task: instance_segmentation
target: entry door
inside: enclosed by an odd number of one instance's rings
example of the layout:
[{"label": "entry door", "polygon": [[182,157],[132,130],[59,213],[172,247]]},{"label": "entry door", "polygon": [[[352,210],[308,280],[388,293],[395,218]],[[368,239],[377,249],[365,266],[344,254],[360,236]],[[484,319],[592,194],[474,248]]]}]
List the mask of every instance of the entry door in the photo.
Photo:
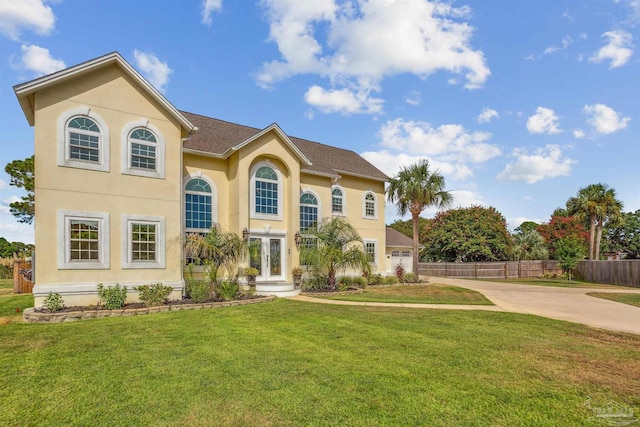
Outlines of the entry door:
[{"label": "entry door", "polygon": [[285,250],[284,246],[285,240],[284,236],[253,236],[249,238],[250,250],[250,266],[258,269],[259,274],[255,279],[259,281],[275,281],[284,280],[285,276],[284,265],[284,260]]}]

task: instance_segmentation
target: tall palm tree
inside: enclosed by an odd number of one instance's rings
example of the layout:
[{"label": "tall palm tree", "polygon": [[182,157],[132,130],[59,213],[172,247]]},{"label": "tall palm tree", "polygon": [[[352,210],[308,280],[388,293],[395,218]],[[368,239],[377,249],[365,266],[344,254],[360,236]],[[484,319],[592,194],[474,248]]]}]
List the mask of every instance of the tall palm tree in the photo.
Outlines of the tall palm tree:
[{"label": "tall palm tree", "polygon": [[535,230],[530,229],[513,235],[514,245],[514,255],[516,261],[525,260],[543,260],[548,259],[549,255],[546,243],[543,237]]},{"label": "tall palm tree", "polygon": [[605,221],[609,219],[614,221],[621,216],[622,206],[622,202],[617,199],[615,190],[604,183],[596,183],[580,189],[576,197],[571,197],[567,202],[567,210],[570,215],[574,216],[583,221],[588,221],[590,230],[589,255],[590,260],[599,259],[600,253],[600,242]]},{"label": "tall palm tree", "polygon": [[440,208],[449,207],[453,200],[452,196],[445,188],[445,178],[437,171],[432,173],[429,169],[429,160],[423,159],[417,163],[401,169],[397,176],[391,179],[387,192],[388,200],[392,203],[396,203],[398,215],[403,216],[409,212],[412,217],[413,239],[413,272],[418,274],[419,216],[426,207],[433,206]]}]

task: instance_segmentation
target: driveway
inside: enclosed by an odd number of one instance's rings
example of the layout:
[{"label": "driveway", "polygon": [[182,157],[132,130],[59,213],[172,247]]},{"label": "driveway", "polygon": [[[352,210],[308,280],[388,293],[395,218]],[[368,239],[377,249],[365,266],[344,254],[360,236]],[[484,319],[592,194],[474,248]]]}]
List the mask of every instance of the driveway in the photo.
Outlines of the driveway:
[{"label": "driveway", "polygon": [[640,307],[634,306],[585,295],[592,292],[613,293],[640,293],[640,289],[608,289],[586,288],[566,288],[490,282],[449,278],[433,277],[430,281],[471,289],[482,293],[498,307],[508,312],[531,314],[550,318],[584,324],[589,326],[640,335]]}]

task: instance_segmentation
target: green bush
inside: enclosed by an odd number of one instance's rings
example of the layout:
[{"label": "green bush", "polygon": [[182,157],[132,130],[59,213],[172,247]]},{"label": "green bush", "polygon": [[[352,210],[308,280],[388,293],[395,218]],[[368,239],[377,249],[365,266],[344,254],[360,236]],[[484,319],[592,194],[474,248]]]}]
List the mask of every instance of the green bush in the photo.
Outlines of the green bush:
[{"label": "green bush", "polygon": [[349,288],[362,288],[366,287],[367,283],[367,279],[363,277],[359,276],[343,276],[338,279],[339,290],[341,286],[342,287],[346,286],[345,290]]},{"label": "green bush", "polygon": [[45,309],[50,312],[56,312],[62,310],[64,307],[64,303],[63,299],[59,293],[49,292],[43,303]]},{"label": "green bush", "polygon": [[399,279],[395,276],[387,276],[383,278],[383,284],[386,285],[394,285],[399,283],[398,280]]},{"label": "green bush", "polygon": [[229,301],[237,298],[239,294],[239,286],[238,282],[234,279],[223,279],[219,280],[215,288],[216,295],[221,298],[225,301]]},{"label": "green bush", "polygon": [[143,285],[133,288],[139,292],[139,299],[148,307],[157,306],[165,304],[168,300],[169,296],[173,290],[173,288],[169,286],[166,286],[160,283],[148,285]]},{"label": "green bush", "polygon": [[383,276],[380,274],[373,274],[368,276],[368,284],[371,285],[379,285],[383,283]]},{"label": "green bush", "polygon": [[321,291],[329,289],[328,280],[328,275],[315,275],[311,275],[308,277],[304,278],[301,285],[301,289],[304,291]]},{"label": "green bush", "polygon": [[353,277],[353,285],[358,287],[361,288],[366,288],[368,282],[366,278],[359,276],[355,277]]},{"label": "green bush", "polygon": [[0,279],[12,279],[13,277],[13,269],[11,266],[7,265],[0,264]]},{"label": "green bush", "polygon": [[100,283],[97,288],[98,288],[98,295],[100,299],[99,305],[104,302],[104,306],[108,309],[119,309],[123,307],[125,303],[127,295],[127,290],[125,286],[121,288],[119,284],[117,284],[114,286],[105,287]]},{"label": "green bush", "polygon": [[209,283],[203,280],[191,280],[189,294],[191,300],[196,303],[201,303],[207,301],[211,296],[211,287]]},{"label": "green bush", "polygon": [[405,282],[408,283],[417,283],[419,282],[419,278],[416,274],[412,273],[406,273],[404,276]]}]

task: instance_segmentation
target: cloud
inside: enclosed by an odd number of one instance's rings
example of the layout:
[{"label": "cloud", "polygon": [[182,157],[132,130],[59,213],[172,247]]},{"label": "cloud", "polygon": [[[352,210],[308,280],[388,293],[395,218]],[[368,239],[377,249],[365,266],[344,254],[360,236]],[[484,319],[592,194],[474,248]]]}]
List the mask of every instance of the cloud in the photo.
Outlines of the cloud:
[{"label": "cloud", "polygon": [[211,14],[222,9],[222,0],[203,0],[202,5],[202,23],[210,26],[212,22]]},{"label": "cloud", "polygon": [[42,0],[4,0],[0,2],[0,33],[15,41],[19,40],[21,32],[25,30],[30,30],[40,35],[48,35],[53,30],[55,23],[55,17],[50,7],[45,4]]},{"label": "cloud", "polygon": [[48,49],[34,45],[27,45],[23,44],[21,47],[22,54],[19,67],[30,71],[39,76],[53,73],[66,67],[65,62],[61,60],[52,57]]},{"label": "cloud", "polygon": [[561,148],[557,145],[546,145],[545,147],[536,149],[534,154],[529,155],[525,149],[521,148],[514,149],[513,154],[517,161],[507,164],[504,170],[497,175],[498,181],[523,181],[531,184],[541,180],[561,176],[567,176],[571,172],[572,164],[577,162],[568,158],[563,158]]},{"label": "cloud", "polygon": [[527,128],[530,133],[541,133],[554,134],[562,132],[558,127],[557,122],[558,118],[553,110],[543,107],[538,107],[535,114],[529,117],[527,121]]},{"label": "cloud", "polygon": [[258,85],[271,88],[277,82],[299,74],[313,74],[328,79],[331,88],[324,91],[329,93],[349,88],[351,92],[362,92],[378,86],[385,77],[409,72],[423,79],[438,71],[445,71],[463,77],[466,88],[473,89],[482,86],[490,74],[482,51],[474,49],[471,45],[473,29],[466,21],[471,13],[468,7],[455,8],[447,4],[420,0],[406,0],[389,7],[388,0],[372,0],[365,2],[343,2],[338,4],[335,0],[300,1],[296,0],[263,0],[270,27],[270,39],[277,44],[281,59],[263,63],[257,75]]},{"label": "cloud", "polygon": [[568,36],[567,36],[562,39],[561,44],[560,46],[553,45],[548,47],[543,51],[543,55],[546,55],[554,53],[558,51],[566,49],[572,42],[572,38]]},{"label": "cloud", "polygon": [[404,98],[405,102],[413,106],[418,106],[421,102],[421,93],[418,91],[412,91],[409,95]]},{"label": "cloud", "polygon": [[[403,153],[394,153],[388,150],[374,151],[361,153],[361,156],[381,170],[389,176],[393,176],[397,174],[401,168],[418,162],[425,159],[425,156],[414,155],[410,155]],[[433,171],[438,171],[448,178],[456,180],[461,180],[471,177],[473,174],[472,170],[466,165],[458,163],[440,161],[429,158],[430,168]]]},{"label": "cloud", "polygon": [[633,27],[636,23],[640,22],[640,0],[614,0],[615,3],[620,3],[621,1],[627,5],[630,9],[630,13],[625,21],[625,25],[626,24]]},{"label": "cloud", "polygon": [[587,121],[594,129],[597,133],[604,134],[610,134],[626,128],[631,118],[627,117],[622,117],[622,115],[606,105],[602,104],[595,104],[591,105],[585,105],[583,111],[588,117]]},{"label": "cloud", "polygon": [[604,32],[601,37],[608,39],[608,43],[590,57],[588,62],[599,63],[610,60],[609,69],[620,67],[627,63],[633,52],[633,46],[632,42],[633,38],[630,33],[623,30]]},{"label": "cloud", "polygon": [[136,49],[134,52],[135,65],[140,69],[149,82],[161,92],[165,93],[165,86],[169,80],[169,76],[172,72],[167,63],[159,60],[154,54],[142,52]]},{"label": "cloud", "polygon": [[517,217],[513,218],[507,218],[506,220],[508,229],[512,231],[519,227],[522,223],[527,222],[534,222],[538,224],[545,222],[545,220],[536,218],[520,217]]},{"label": "cloud", "polygon": [[485,107],[477,118],[478,123],[486,123],[490,122],[493,118],[500,118],[499,114],[496,110],[486,107]]},{"label": "cloud", "polygon": [[0,180],[0,189],[4,189],[8,186],[6,182],[2,180]]},{"label": "cloud", "polygon": [[382,105],[384,101],[379,98],[374,98],[369,96],[369,91],[354,92],[349,89],[331,90],[326,90],[314,84],[305,94],[304,98],[307,103],[317,108],[324,113],[329,113],[340,112],[346,115],[357,113],[378,113],[382,112]]},{"label": "cloud", "polygon": [[573,130],[573,136],[576,138],[581,139],[579,138],[584,138],[586,135],[584,131],[580,129],[577,129]]}]

